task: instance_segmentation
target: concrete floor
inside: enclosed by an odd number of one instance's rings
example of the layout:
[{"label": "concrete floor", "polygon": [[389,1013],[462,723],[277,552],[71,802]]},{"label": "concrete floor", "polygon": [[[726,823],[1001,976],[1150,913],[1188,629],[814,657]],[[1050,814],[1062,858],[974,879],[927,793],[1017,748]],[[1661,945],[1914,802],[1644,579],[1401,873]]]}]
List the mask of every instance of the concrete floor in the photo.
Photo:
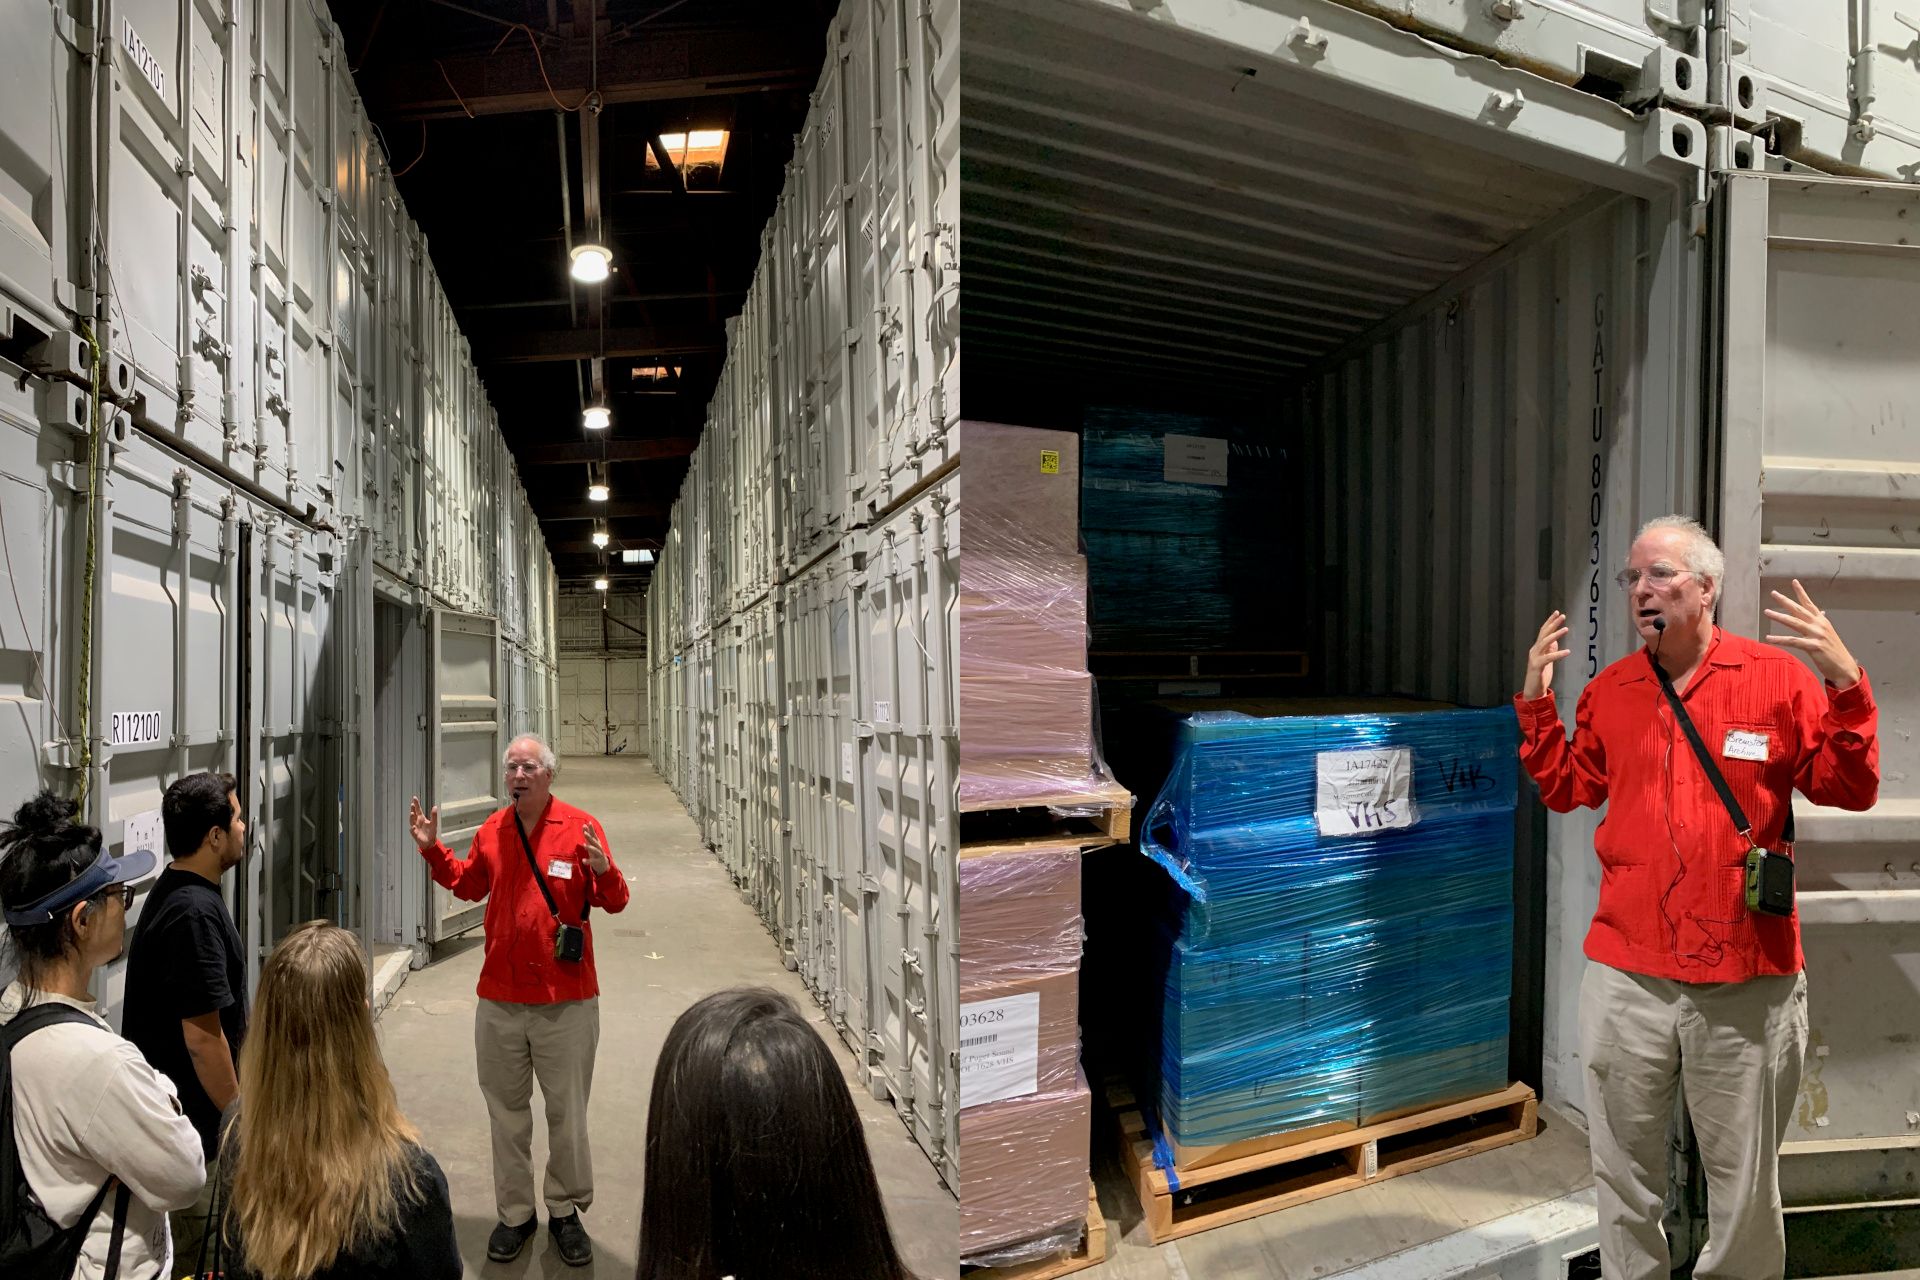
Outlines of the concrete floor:
[{"label": "concrete floor", "polygon": [[[488,1263],[484,1243],[494,1224],[489,1133],[475,1072],[472,1028],[481,955],[478,932],[443,948],[433,964],[410,975],[380,1019],[381,1039],[401,1103],[447,1174],[467,1277],[631,1277],[636,1262],[644,1134],[653,1067],[673,1019],[701,996],[728,986],[757,983],[787,993],[816,1024],[847,1071],[896,1236],[909,1267],[927,1279],[955,1276],[958,1206],[888,1104],[876,1102],[853,1083],[854,1061],[794,974],[786,970],[767,932],[702,842],[688,814],[645,760],[591,757],[563,759],[555,794],[595,814],[607,830],[614,858],[633,885],[633,900],[620,916],[597,915],[594,933],[603,1022],[591,1110],[596,1200],[583,1220],[595,1244],[595,1264],[577,1271],[562,1264],[544,1229],[513,1264]],[[544,1123],[536,1096],[534,1156],[537,1183],[545,1160]]]}]

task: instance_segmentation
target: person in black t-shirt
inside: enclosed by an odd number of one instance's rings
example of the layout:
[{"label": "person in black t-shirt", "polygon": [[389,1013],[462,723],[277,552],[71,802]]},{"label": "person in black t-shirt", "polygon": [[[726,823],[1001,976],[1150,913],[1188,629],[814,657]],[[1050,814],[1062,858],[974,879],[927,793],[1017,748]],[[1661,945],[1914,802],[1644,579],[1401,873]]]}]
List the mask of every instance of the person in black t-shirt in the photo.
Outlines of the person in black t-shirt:
[{"label": "person in black t-shirt", "polygon": [[198,773],[178,780],[164,794],[162,812],[166,843],[172,861],[149,892],[129,949],[123,1032],[154,1068],[169,1077],[204,1146],[209,1183],[196,1206],[172,1217],[176,1256],[191,1265],[198,1257],[212,1198],[221,1113],[239,1096],[236,1062],[248,1027],[246,969],[239,934],[220,892],[220,877],[245,859],[248,833],[231,774]]}]

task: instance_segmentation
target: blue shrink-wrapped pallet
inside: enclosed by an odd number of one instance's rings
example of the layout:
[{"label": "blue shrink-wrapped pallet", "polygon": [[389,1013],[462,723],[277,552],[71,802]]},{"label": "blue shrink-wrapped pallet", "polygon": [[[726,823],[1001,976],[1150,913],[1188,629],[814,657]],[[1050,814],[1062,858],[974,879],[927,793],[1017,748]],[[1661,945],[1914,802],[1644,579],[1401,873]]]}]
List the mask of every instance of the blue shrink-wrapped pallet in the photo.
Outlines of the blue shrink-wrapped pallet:
[{"label": "blue shrink-wrapped pallet", "polygon": [[1165,966],[1157,1089],[1164,1162],[1189,1169],[1263,1138],[1311,1136],[1506,1087],[1511,976],[1513,817],[1517,793],[1516,727],[1511,709],[1466,710],[1409,702],[1273,700],[1233,703],[1180,700],[1152,709],[1144,723],[1172,736],[1170,773],[1141,823],[1141,847],[1174,881],[1157,916]]},{"label": "blue shrink-wrapped pallet", "polygon": [[[1300,480],[1276,425],[1167,413],[1091,407],[1084,416],[1081,440],[1081,532],[1089,562],[1092,646],[1099,651],[1144,651],[1290,648],[1302,639],[1292,563],[1271,550],[1287,543]],[[1192,469],[1168,463],[1168,438],[1217,442],[1218,458]]]}]

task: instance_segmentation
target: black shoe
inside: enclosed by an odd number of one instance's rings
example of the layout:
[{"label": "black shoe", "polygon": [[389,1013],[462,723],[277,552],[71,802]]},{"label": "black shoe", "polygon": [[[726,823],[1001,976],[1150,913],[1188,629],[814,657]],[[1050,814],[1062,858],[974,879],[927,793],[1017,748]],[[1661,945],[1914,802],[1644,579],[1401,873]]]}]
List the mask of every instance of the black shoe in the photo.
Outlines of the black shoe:
[{"label": "black shoe", "polygon": [[488,1256],[492,1261],[507,1262],[516,1258],[537,1229],[537,1215],[518,1227],[501,1222],[492,1231],[488,1244]]},{"label": "black shoe", "polygon": [[550,1231],[563,1260],[569,1266],[579,1267],[588,1265],[592,1259],[592,1249],[590,1241],[581,1223],[578,1211],[563,1218],[551,1218],[549,1222]]}]

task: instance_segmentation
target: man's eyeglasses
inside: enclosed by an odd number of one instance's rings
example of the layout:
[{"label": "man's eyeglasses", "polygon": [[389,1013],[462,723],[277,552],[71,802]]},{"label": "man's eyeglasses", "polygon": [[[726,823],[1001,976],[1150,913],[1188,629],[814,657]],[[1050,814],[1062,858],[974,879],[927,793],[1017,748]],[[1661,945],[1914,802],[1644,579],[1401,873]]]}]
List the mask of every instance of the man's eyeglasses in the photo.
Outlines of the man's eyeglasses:
[{"label": "man's eyeglasses", "polygon": [[1615,576],[1615,582],[1623,590],[1632,590],[1639,584],[1643,576],[1654,587],[1665,587],[1681,576],[1691,573],[1692,571],[1664,565],[1657,565],[1647,570],[1627,569]]},{"label": "man's eyeglasses", "polygon": [[524,774],[532,775],[544,771],[544,766],[538,763],[528,763],[510,762],[504,767],[508,775]]}]

